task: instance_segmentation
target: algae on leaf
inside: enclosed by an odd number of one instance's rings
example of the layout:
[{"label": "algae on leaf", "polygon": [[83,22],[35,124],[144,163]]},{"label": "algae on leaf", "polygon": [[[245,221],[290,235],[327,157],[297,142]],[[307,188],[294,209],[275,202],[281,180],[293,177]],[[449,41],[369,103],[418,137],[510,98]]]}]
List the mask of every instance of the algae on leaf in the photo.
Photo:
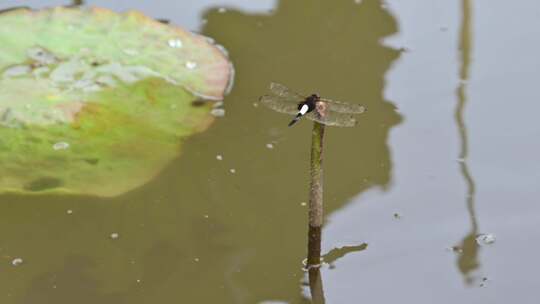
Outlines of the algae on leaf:
[{"label": "algae on leaf", "polygon": [[0,143],[0,192],[11,191],[31,192],[56,191],[104,196],[114,196],[144,184],[159,172],[178,153],[181,139],[206,128],[212,121],[209,104],[196,108],[191,104],[198,98],[221,100],[232,78],[232,66],[224,53],[207,38],[157,22],[137,12],[118,14],[104,9],[60,8],[38,11],[23,9],[0,14]]}]

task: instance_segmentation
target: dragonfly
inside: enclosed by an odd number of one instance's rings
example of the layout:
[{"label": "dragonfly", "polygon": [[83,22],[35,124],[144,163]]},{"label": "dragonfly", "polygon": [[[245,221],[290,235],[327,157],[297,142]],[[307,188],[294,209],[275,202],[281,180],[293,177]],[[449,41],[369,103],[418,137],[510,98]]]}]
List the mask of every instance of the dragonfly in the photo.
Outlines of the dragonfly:
[{"label": "dragonfly", "polygon": [[318,94],[304,95],[294,92],[284,85],[273,82],[269,85],[271,94],[261,96],[259,102],[271,109],[281,113],[295,115],[293,119],[287,126],[292,126],[303,117],[329,126],[348,127],[352,127],[356,125],[357,121],[354,115],[365,112],[365,107],[358,104],[354,104],[322,98]]}]

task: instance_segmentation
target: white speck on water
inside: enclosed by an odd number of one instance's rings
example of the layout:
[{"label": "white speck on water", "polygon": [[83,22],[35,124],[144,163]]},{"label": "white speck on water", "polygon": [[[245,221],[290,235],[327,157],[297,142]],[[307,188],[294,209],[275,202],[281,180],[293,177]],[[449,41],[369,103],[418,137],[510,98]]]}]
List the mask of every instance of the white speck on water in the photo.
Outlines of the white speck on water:
[{"label": "white speck on water", "polygon": [[362,0],[355,0],[353,1],[357,4],[361,4],[362,2]]},{"label": "white speck on water", "polygon": [[119,234],[117,233],[111,233],[110,238],[113,239],[118,239],[119,238]]},{"label": "white speck on water", "polygon": [[57,151],[60,150],[65,150],[69,148],[70,147],[69,143],[65,142],[58,142],[53,145],[53,149]]},{"label": "white speck on water", "polygon": [[476,238],[476,242],[480,245],[489,245],[493,244],[496,240],[496,239],[495,235],[491,234],[479,234]]},{"label": "white speck on water", "polygon": [[216,159],[221,161],[222,159],[223,161],[223,156],[219,154],[217,156],[216,154]]},{"label": "white speck on water", "polygon": [[181,40],[179,39],[171,39],[169,40],[168,41],[168,45],[172,48],[182,48],[183,46],[183,44]]},{"label": "white speck on water", "polygon": [[70,215],[73,214],[73,210],[69,209],[65,212]]},{"label": "white speck on water", "polygon": [[191,70],[195,69],[197,67],[197,63],[193,61],[187,61],[185,64],[186,68],[187,68]]},{"label": "white speck on water", "polygon": [[267,145],[266,143],[266,147],[269,149],[273,149],[274,147],[274,145],[272,143],[268,143]]},{"label": "white speck on water", "polygon": [[195,258],[194,260],[195,262],[199,262],[199,258]]},{"label": "white speck on water", "polygon": [[306,202],[301,202],[300,205],[304,207],[308,205],[307,204]]},{"label": "white speck on water", "polygon": [[216,108],[217,109],[212,109],[210,113],[212,115],[215,117],[221,117],[225,116],[225,111],[224,109]]},{"label": "white speck on water", "polygon": [[23,263],[23,259],[21,258],[16,258],[11,261],[11,262],[13,266],[17,266]]},{"label": "white speck on water", "polygon": [[204,218],[208,219],[209,217],[209,215],[204,215]]},{"label": "white speck on water", "polygon": [[136,280],[137,283],[141,283],[141,280],[139,279]]},{"label": "white speck on water", "polygon": [[260,105],[256,102],[254,102],[253,105],[254,107],[258,107]]},{"label": "white speck on water", "polygon": [[227,9],[223,7],[219,8],[218,11],[219,13],[223,13],[227,12]]},{"label": "white speck on water", "polygon": [[229,173],[235,174],[236,172],[237,171],[233,168],[232,167],[229,171],[231,172]]}]

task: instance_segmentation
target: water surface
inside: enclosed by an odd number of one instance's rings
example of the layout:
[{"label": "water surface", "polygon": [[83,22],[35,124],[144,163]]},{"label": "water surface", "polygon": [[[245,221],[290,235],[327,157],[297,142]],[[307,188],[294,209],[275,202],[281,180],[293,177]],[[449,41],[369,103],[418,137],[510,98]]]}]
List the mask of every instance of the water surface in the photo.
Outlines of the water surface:
[{"label": "water surface", "polygon": [[[278,81],[305,93],[314,91],[332,98],[362,103],[369,109],[356,129],[327,128],[325,159],[325,197],[326,225],[323,231],[323,253],[332,251],[331,264],[322,268],[321,276],[327,303],[355,303],[361,300],[376,303],[404,302],[425,303],[534,303],[535,263],[540,247],[533,241],[540,238],[540,210],[536,185],[540,172],[538,136],[540,129],[534,117],[538,111],[539,52],[540,4],[531,0],[513,6],[500,0],[458,1],[299,1],[226,2],[206,1],[196,5],[164,1],[120,1],[114,5],[102,0],[86,2],[118,10],[137,9],[215,38],[228,49],[237,71],[235,86],[225,101],[226,115],[207,131],[188,140],[178,158],[154,180],[140,188],[113,199],[72,196],[0,196],[0,302],[7,303],[262,303],[269,301],[307,303],[310,296],[301,262],[306,255],[307,209],[309,146],[311,124],[306,121],[287,129],[288,117],[253,105],[259,95],[264,94],[270,81]],[[42,1],[1,1],[0,8],[16,5],[44,6]],[[474,239],[481,233],[495,235],[495,244],[480,246]],[[24,260],[20,266],[10,264],[17,256]],[[48,5],[59,5],[62,1],[47,1]]]}]

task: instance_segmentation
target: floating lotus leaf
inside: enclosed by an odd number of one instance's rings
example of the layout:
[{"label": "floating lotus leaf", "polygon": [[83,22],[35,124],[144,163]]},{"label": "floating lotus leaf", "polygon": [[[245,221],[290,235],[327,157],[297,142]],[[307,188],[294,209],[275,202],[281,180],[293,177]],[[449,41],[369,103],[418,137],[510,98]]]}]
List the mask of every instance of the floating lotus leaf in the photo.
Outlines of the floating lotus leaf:
[{"label": "floating lotus leaf", "polygon": [[199,97],[216,100],[222,99],[232,76],[232,67],[220,47],[213,45],[210,39],[154,21],[137,12],[119,14],[103,9],[56,8],[39,11],[23,9],[0,14],[0,153],[0,192],[13,191],[33,192],[58,191],[105,196],[119,195],[148,181],[178,154],[181,139],[206,128],[214,120],[210,114],[211,105],[193,106],[193,101]]}]

